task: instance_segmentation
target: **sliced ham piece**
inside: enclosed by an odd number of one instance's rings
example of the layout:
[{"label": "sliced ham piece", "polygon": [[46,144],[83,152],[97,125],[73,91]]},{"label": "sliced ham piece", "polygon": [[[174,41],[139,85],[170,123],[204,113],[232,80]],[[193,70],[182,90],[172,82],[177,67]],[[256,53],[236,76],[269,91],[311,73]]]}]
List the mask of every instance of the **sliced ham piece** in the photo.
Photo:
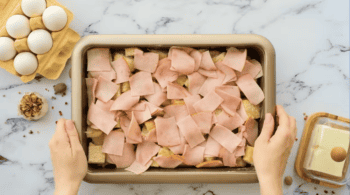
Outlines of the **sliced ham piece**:
[{"label": "sliced ham piece", "polygon": [[217,69],[213,61],[209,52],[210,51],[205,51],[207,52],[203,52],[202,55],[200,66],[200,68],[204,69],[205,70],[212,71],[217,70]]},{"label": "sliced ham piece", "polygon": [[131,91],[132,96],[139,96],[150,95],[155,93],[154,85],[152,79],[151,73],[142,71],[140,71],[129,78],[130,85]]},{"label": "sliced ham piece", "polygon": [[198,112],[209,111],[213,112],[224,100],[217,94],[213,91],[209,92],[204,98],[199,101],[196,102],[193,106],[197,113]]},{"label": "sliced ham piece", "polygon": [[152,158],[153,157],[157,154],[160,149],[160,146],[152,142],[144,142],[142,143],[137,145],[136,154],[136,161],[143,165],[146,165]]},{"label": "sliced ham piece", "polygon": [[169,147],[170,150],[175,154],[183,154],[185,147],[185,146],[187,143],[186,139],[185,138],[179,130],[180,138],[180,145]]},{"label": "sliced ham piece", "polygon": [[160,106],[163,102],[167,100],[167,94],[163,92],[163,91],[160,85],[156,83],[153,83],[154,87],[154,89],[155,93],[153,94],[144,96],[148,101],[149,102],[157,106]]},{"label": "sliced ham piece", "polygon": [[98,83],[98,80],[93,78],[86,78],[87,93],[88,99],[88,105],[91,105],[91,103],[95,103],[95,93],[96,87]]},{"label": "sliced ham piece", "polygon": [[252,59],[253,60],[248,60],[256,66],[259,66],[261,70],[256,76],[255,79],[257,79],[263,76],[262,64],[261,66],[260,62],[256,61],[258,60]]},{"label": "sliced ham piece", "polygon": [[139,102],[140,96],[132,96],[130,89],[129,91],[125,92],[115,100],[111,108],[111,110],[123,110],[125,111],[130,109],[136,104]]},{"label": "sliced ham piece", "polygon": [[235,152],[229,152],[227,149],[223,148],[222,157],[224,166],[232,167],[236,167],[237,165],[236,161],[237,159]]},{"label": "sliced ham piece", "polygon": [[117,78],[116,73],[114,70],[110,70],[110,71],[103,72],[97,71],[91,71],[88,73],[92,76],[91,77],[98,79],[99,75],[100,76],[104,78],[109,81],[111,81]]},{"label": "sliced ham piece", "polygon": [[199,94],[199,91],[206,80],[206,77],[197,72],[191,73],[193,74],[188,75],[189,84],[188,89],[191,94],[195,95]]},{"label": "sliced ham piece", "polygon": [[216,90],[216,93],[224,100],[221,104],[221,106],[225,111],[231,115],[233,115],[234,112],[235,114],[237,109],[241,103],[241,99],[231,95],[225,92],[220,90]]},{"label": "sliced ham piece", "polygon": [[115,120],[115,113],[114,113],[107,111],[104,110],[96,105],[97,104],[92,103],[89,108],[88,113],[88,120],[92,123],[102,131],[106,134],[108,135],[112,130],[117,123]]},{"label": "sliced ham piece", "polygon": [[153,104],[146,101],[145,102],[145,103],[149,110],[151,114],[151,116],[155,116],[154,115],[159,113],[163,111],[163,108],[157,106]]},{"label": "sliced ham piece", "polygon": [[127,141],[128,143],[128,139],[129,139],[131,143],[141,143],[142,141],[141,130],[139,125],[136,120],[134,113],[132,111],[132,115],[129,127],[128,128],[128,132],[127,130],[126,137],[128,138]]},{"label": "sliced ham piece", "polygon": [[117,77],[116,83],[118,84],[123,83],[129,81],[130,73],[131,75],[130,69],[127,63],[123,57],[122,57],[117,60],[112,62],[112,65],[116,73]]},{"label": "sliced ham piece", "polygon": [[253,77],[249,74],[248,74],[241,76],[236,82],[241,91],[242,91],[247,98],[253,105],[257,105],[263,101],[264,99],[264,94],[262,90],[259,86],[255,81]]},{"label": "sliced ham piece", "polygon": [[87,70],[90,71],[108,71],[112,70],[112,68],[110,64],[110,53],[108,48],[95,48],[93,49],[89,49],[87,52],[87,66],[88,66]]},{"label": "sliced ham piece", "polygon": [[112,111],[110,111],[110,109],[114,102],[114,100],[110,100],[107,102],[103,102],[99,100],[96,101],[96,106],[100,107],[102,109],[107,112],[113,112],[111,113],[116,114],[116,112]]},{"label": "sliced ham piece", "polygon": [[227,66],[221,61],[220,61],[216,63],[216,67],[222,72],[225,74],[225,78],[223,82],[223,84],[225,84],[231,81],[235,81],[237,80],[237,76],[234,70],[231,68]]},{"label": "sliced ham piece", "polygon": [[200,69],[199,68],[198,73],[199,73],[204,76],[207,77],[212,78],[216,78],[214,79],[218,78],[218,75],[216,70],[208,71],[210,70]]},{"label": "sliced ham piece", "polygon": [[185,145],[184,154],[183,152],[184,159],[184,163],[187,165],[196,165],[202,163],[204,159],[204,153],[205,147],[199,146],[193,147],[192,149],[189,145]]},{"label": "sliced ham piece", "polygon": [[210,136],[209,135],[205,149],[204,156],[218,157],[219,155],[220,150],[222,146],[214,139]]},{"label": "sliced ham piece", "polygon": [[117,167],[118,168],[126,168],[130,166],[135,160],[136,159],[135,152],[135,148],[133,144],[125,143],[123,149],[122,156],[115,155],[109,154],[107,154],[107,156]]},{"label": "sliced ham piece", "polygon": [[194,50],[190,52],[190,56],[194,59],[195,63],[195,66],[194,71],[198,71],[198,70],[200,67],[202,56],[202,55],[198,50]]},{"label": "sliced ham piece", "polygon": [[222,85],[225,78],[225,74],[219,70],[217,70],[217,72],[218,78],[207,78],[205,82],[203,84],[199,91],[199,94],[203,96],[207,95],[210,92],[214,90],[217,86],[221,86]]},{"label": "sliced ham piece", "polygon": [[200,163],[201,164],[196,165],[196,168],[208,168],[215,167],[219,167],[223,166],[223,164],[221,160],[211,160],[213,161],[208,161]]},{"label": "sliced ham piece", "polygon": [[248,118],[248,116],[245,110],[243,103],[241,103],[239,109],[238,108],[237,112],[242,119],[242,120],[246,121]]},{"label": "sliced ham piece", "polygon": [[222,62],[226,65],[230,67],[235,70],[239,71],[240,72],[243,70],[247,56],[247,51],[246,49],[242,52],[238,50],[230,49],[229,49],[223,61]]},{"label": "sliced ham piece", "polygon": [[246,146],[245,148],[246,139],[244,138],[243,138],[241,143],[245,144],[242,146],[238,146],[235,151],[236,152],[234,152],[236,157],[244,156],[245,154],[245,150]]},{"label": "sliced ham piece", "polygon": [[186,97],[191,95],[185,88],[176,83],[172,83],[168,82],[167,89],[167,98],[170,99],[184,99]]},{"label": "sliced ham piece", "polygon": [[139,175],[140,174],[146,171],[151,165],[152,164],[152,160],[150,160],[150,161],[145,164],[147,165],[142,165],[142,164],[136,161],[135,161],[127,168],[125,170],[132,172]]},{"label": "sliced ham piece", "polygon": [[201,100],[201,99],[200,95],[191,95],[193,96],[189,96],[185,98],[184,99],[185,104],[187,107],[187,111],[188,109],[189,114],[191,114],[191,115],[196,113],[196,111],[193,107],[194,104],[200,100]]},{"label": "sliced ham piece", "polygon": [[256,65],[247,60],[246,60],[244,68],[242,71],[243,72],[237,72],[237,77],[241,77],[242,75],[249,74],[254,78],[256,78],[260,72],[261,70],[262,72],[262,68],[260,64],[258,65]]},{"label": "sliced ham piece", "polygon": [[171,56],[169,54],[169,57],[171,57],[171,70],[173,70],[179,72],[180,74],[184,74],[187,75],[193,73],[195,68],[195,61],[189,54],[182,50],[176,49],[172,49]]},{"label": "sliced ham piece", "polygon": [[215,92],[221,91],[236,97],[239,98],[241,97],[239,88],[237,86],[223,85],[221,86],[219,86],[215,88]]},{"label": "sliced ham piece", "polygon": [[124,142],[125,138],[124,134],[125,133],[120,130],[118,131],[112,131],[106,136],[105,136],[102,148],[102,152],[104,153],[116,155],[121,156],[123,155],[124,146]]},{"label": "sliced ham piece", "polygon": [[145,134],[147,135],[142,134],[143,143],[144,141],[149,142],[157,142],[157,140],[156,129],[151,130],[148,134]]},{"label": "sliced ham piece", "polygon": [[156,69],[159,61],[159,54],[150,52],[146,53],[138,49],[135,49],[134,54],[134,65],[136,69],[152,73],[155,72]]},{"label": "sliced ham piece", "polygon": [[156,156],[158,157],[154,157],[153,160],[157,162],[160,167],[165,168],[175,168],[179,166],[184,161],[179,160],[178,158],[174,158],[173,156],[168,157],[162,156]]},{"label": "sliced ham piece", "polygon": [[171,59],[173,50],[179,50],[183,51],[188,54],[189,54],[193,51],[196,50],[190,47],[184,47],[176,46],[172,46],[169,50],[168,54],[169,58],[170,59]]},{"label": "sliced ham piece", "polygon": [[106,102],[110,100],[120,89],[120,87],[119,85],[105,79],[100,76],[98,80],[98,83],[96,89],[96,98],[100,99],[101,101]]},{"label": "sliced ham piece", "polygon": [[177,122],[178,128],[179,126],[180,131],[184,136],[186,140],[190,146],[192,148],[196,146],[205,141],[205,139],[201,132],[200,128],[198,126],[195,122],[190,115],[180,120],[182,121]]},{"label": "sliced ham piece", "polygon": [[176,123],[175,117],[166,118],[158,117],[155,120],[156,129],[157,139],[159,145],[167,147],[172,146],[176,146],[181,144],[180,133],[179,135],[179,130]]},{"label": "sliced ham piece", "polygon": [[242,125],[243,125],[244,121],[239,115],[239,114],[236,113],[232,116],[228,114],[224,111],[223,111],[218,115],[216,116],[217,124],[219,124],[229,129],[229,130],[233,130],[237,128]]},{"label": "sliced ham piece", "polygon": [[173,117],[174,116],[176,121],[178,122],[189,115],[186,105],[171,105],[164,107],[164,109],[165,114],[164,116],[165,118],[169,117]]},{"label": "sliced ham piece", "polygon": [[131,111],[145,111],[146,107],[146,105],[145,101],[141,101],[141,102],[134,105],[130,110]]},{"label": "sliced ham piece", "polygon": [[129,118],[132,118],[132,113],[133,113],[138,124],[142,124],[148,120],[152,118],[151,114],[148,108],[148,107],[143,111],[130,111],[125,113],[127,114]]},{"label": "sliced ham piece", "polygon": [[212,112],[208,112],[209,111],[205,112],[199,112],[192,115],[192,117],[193,119],[201,130],[201,131],[203,134],[207,134],[209,133],[213,123],[212,122]]},{"label": "sliced ham piece", "polygon": [[153,75],[156,79],[160,85],[163,89],[167,87],[168,82],[174,82],[178,77],[178,73],[174,71],[170,70],[171,64],[171,60],[167,58],[165,58],[161,60],[160,59],[158,67],[154,73]]},{"label": "sliced ham piece", "polygon": [[240,144],[241,140],[238,136],[231,131],[225,127],[221,125],[218,124],[214,126],[209,135],[219,143],[231,153],[236,149],[239,144]]},{"label": "sliced ham piece", "polygon": [[249,117],[244,126],[245,126],[245,133],[243,135],[247,140],[248,143],[252,146],[254,146],[255,140],[257,139],[258,135],[258,122],[252,118],[250,117]]}]

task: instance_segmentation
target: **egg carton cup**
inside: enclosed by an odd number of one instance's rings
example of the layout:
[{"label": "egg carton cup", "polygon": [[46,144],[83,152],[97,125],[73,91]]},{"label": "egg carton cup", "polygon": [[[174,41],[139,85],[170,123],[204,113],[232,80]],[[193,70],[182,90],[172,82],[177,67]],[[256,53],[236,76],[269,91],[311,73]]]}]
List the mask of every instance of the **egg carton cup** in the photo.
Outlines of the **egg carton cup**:
[{"label": "egg carton cup", "polygon": [[[53,80],[58,79],[62,72],[65,67],[67,61],[70,57],[74,48],[75,44],[79,41],[80,37],[76,32],[69,28],[69,25],[73,19],[73,13],[63,6],[54,0],[46,0],[47,7],[52,6],[58,6],[64,9],[67,15],[68,20],[66,26],[62,30],[54,32],[50,32],[53,41],[53,45],[51,49],[47,53],[40,55],[36,55],[38,62],[38,67],[36,71],[32,74],[28,75],[21,75],[17,73],[14,67],[14,59],[9,60],[4,62],[0,60],[0,67],[12,74],[20,77],[22,81],[26,83],[34,79],[37,74],[44,76],[45,78]],[[8,37],[13,39],[8,33],[6,29],[6,23],[9,18],[14,15],[25,15],[21,8],[21,4],[22,0],[0,0],[0,37]],[[27,38],[15,39],[15,48],[18,53],[30,51],[27,44]],[[47,30],[42,21],[41,16],[38,16],[30,18],[30,26],[31,30],[43,29]]]}]

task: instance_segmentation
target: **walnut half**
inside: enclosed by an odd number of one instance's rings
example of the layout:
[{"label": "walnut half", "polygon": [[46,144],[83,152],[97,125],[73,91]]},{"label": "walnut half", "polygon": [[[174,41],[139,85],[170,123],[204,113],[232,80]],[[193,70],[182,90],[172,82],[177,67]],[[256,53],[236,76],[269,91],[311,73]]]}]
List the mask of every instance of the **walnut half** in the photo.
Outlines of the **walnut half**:
[{"label": "walnut half", "polygon": [[34,92],[32,93],[26,93],[22,98],[18,106],[18,113],[19,115],[23,115],[25,119],[30,120],[38,120],[43,117],[47,113],[48,109],[48,104],[46,99],[39,94]]}]

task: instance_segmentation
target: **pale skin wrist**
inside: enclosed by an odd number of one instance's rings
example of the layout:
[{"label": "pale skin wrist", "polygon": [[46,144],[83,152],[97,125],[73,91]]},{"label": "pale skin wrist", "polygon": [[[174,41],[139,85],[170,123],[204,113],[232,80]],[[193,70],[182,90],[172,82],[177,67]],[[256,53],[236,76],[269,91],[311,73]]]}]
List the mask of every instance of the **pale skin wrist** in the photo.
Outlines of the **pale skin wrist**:
[{"label": "pale skin wrist", "polygon": [[261,190],[261,194],[264,195],[283,195],[282,182],[282,178],[269,176],[263,176],[259,177],[259,182]]},{"label": "pale skin wrist", "polygon": [[77,195],[81,182],[73,181],[75,182],[71,181],[73,182],[56,183],[55,187],[55,191],[54,195]]}]

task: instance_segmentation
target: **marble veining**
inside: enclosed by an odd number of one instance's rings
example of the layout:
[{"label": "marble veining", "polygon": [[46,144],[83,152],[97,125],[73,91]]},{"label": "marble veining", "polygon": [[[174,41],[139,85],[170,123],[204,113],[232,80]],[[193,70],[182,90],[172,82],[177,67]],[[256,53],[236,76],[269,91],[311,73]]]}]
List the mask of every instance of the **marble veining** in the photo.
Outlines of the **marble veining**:
[{"label": "marble veining", "polygon": [[[297,119],[299,141],[301,136],[304,123],[303,113],[309,115],[315,112],[323,111],[349,118],[349,91],[350,87],[349,66],[349,1],[339,0],[182,0],[167,0],[159,1],[155,0],[58,0],[76,15],[70,26],[83,37],[94,34],[251,34],[260,34],[269,39],[276,49],[276,77],[277,103],[283,105],[289,113]],[[54,181],[48,143],[54,133],[55,123],[60,117],[71,118],[71,81],[67,74],[71,65],[69,61],[59,80],[40,79],[24,84],[16,77],[0,69],[0,195],[39,195],[54,194]],[[83,182],[78,194],[85,195],[98,194],[107,195],[111,194],[176,195],[193,195],[259,194],[259,184],[150,184],[146,185],[136,184],[90,184]],[[294,172],[294,164],[299,142],[296,142],[288,162],[285,176],[292,176],[294,181],[292,186],[284,186],[284,195],[343,194],[350,194],[350,182],[340,189],[332,189],[305,182]],[[17,115],[17,105],[24,92],[36,91],[41,94],[48,100],[50,107],[48,114],[38,122],[29,122]],[[62,97],[54,94],[53,85],[63,82],[68,86],[67,96]],[[59,111],[64,115],[60,116]]]}]

